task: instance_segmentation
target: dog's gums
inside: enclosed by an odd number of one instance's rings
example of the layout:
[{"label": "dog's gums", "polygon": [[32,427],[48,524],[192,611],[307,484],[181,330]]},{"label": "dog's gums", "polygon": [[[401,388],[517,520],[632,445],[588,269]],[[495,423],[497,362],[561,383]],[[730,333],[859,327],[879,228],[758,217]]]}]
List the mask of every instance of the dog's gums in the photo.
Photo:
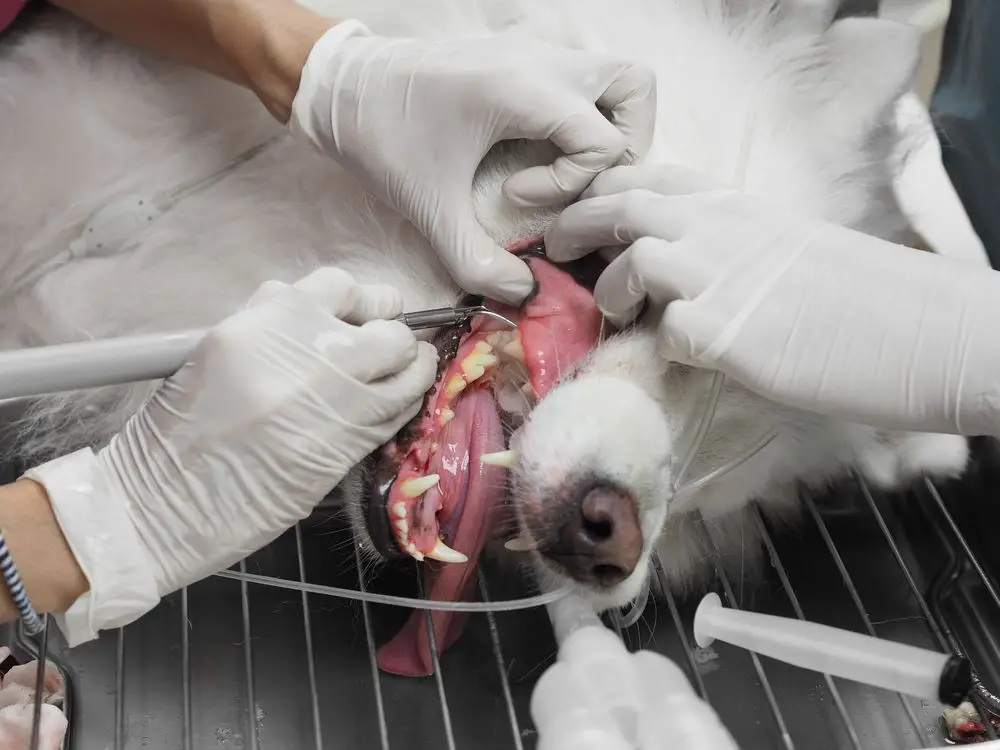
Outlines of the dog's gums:
[{"label": "dog's gums", "polygon": [[[477,319],[460,341],[456,354],[449,359],[445,353],[442,370],[427,400],[427,408],[403,438],[386,447],[382,460],[394,468],[395,477],[384,500],[384,512],[396,548],[416,559],[446,563],[443,569],[430,568],[430,599],[454,600],[467,594],[479,555],[491,532],[495,509],[506,493],[506,461],[495,459],[504,449],[502,411],[515,420],[599,342],[602,320],[591,293],[565,272],[539,257],[528,257],[527,261],[538,283],[536,293],[520,310],[489,305],[519,325],[516,331],[507,331],[491,318]],[[422,676],[432,672],[423,612],[415,612],[399,635],[378,652],[379,664],[387,672]],[[449,613],[433,613],[439,646],[442,650],[460,634],[462,623]]]}]

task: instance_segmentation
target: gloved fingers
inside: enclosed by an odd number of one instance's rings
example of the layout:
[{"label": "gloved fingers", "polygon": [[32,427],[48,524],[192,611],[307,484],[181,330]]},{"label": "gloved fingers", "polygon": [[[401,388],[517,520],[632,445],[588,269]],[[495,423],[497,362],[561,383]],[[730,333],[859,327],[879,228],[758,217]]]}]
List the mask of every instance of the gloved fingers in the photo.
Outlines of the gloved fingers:
[{"label": "gloved fingers", "polygon": [[484,296],[514,305],[520,305],[534,287],[534,278],[527,264],[498,245],[484,230],[474,215],[471,203],[462,201],[454,208],[454,212],[444,217],[438,216],[438,222],[427,234],[438,255],[457,284],[467,292]]},{"label": "gloved fingers", "polygon": [[359,325],[373,319],[394,317],[402,311],[402,298],[398,290],[386,285],[375,285],[359,284],[350,273],[338,268],[326,266],[317,269],[294,284],[295,288],[307,294],[326,311],[334,316],[352,324]]},{"label": "gloved fingers", "polygon": [[570,205],[563,211],[546,232],[545,241],[547,255],[556,262],[575,260],[601,247],[629,245],[643,237],[651,236],[671,241],[680,240],[685,228],[683,211],[671,210],[669,200],[649,190],[631,190],[621,193],[593,198]]},{"label": "gloved fingers", "polygon": [[628,190],[643,189],[666,195],[683,195],[722,189],[726,188],[723,184],[706,174],[678,165],[659,163],[647,163],[642,165],[612,167],[598,175],[587,189],[580,196],[581,200],[620,193]]},{"label": "gloved fingers", "polygon": [[401,372],[413,363],[417,356],[417,341],[412,331],[403,323],[391,320],[375,319],[363,324],[356,332],[352,347],[336,347],[330,351],[330,362],[359,382],[366,383],[374,382]]},{"label": "gloved fingers", "polygon": [[579,195],[600,172],[616,164],[626,152],[629,144],[625,135],[603,116],[592,102],[581,101],[552,102],[547,105],[560,113],[560,120],[548,122],[536,132],[524,133],[522,137],[547,138],[563,152],[552,164],[527,168],[508,177],[502,188],[503,195],[514,204],[523,207],[547,206],[571,200]]},{"label": "gloved fingers", "polygon": [[421,396],[414,400],[384,422],[379,428],[382,433],[390,436],[390,439],[398,433],[412,420],[418,415],[424,404],[425,400],[425,394],[421,394]]},{"label": "gloved fingers", "polygon": [[381,412],[378,416],[381,421],[391,420],[408,408],[413,401],[422,400],[433,384],[437,373],[438,352],[434,346],[426,342],[418,342],[416,356],[407,367],[383,379],[371,382],[368,387],[377,395]]},{"label": "gloved fingers", "polygon": [[687,300],[676,300],[667,305],[662,317],[659,329],[659,350],[662,356],[670,361],[692,366],[711,366],[718,358],[714,355],[706,360],[705,353],[716,341],[716,332],[725,326],[727,321],[717,321],[718,325],[713,327],[700,310],[698,306]]},{"label": "gloved fingers", "polygon": [[667,303],[680,297],[681,293],[675,282],[676,276],[675,269],[679,266],[683,267],[683,251],[662,240],[652,237],[643,237],[634,243],[608,266],[599,278],[595,287],[595,302],[612,324],[621,327],[635,319],[647,295],[657,303]]},{"label": "gloved fingers", "polygon": [[656,118],[657,93],[655,72],[650,67],[617,61],[608,61],[616,68],[612,82],[596,101],[599,106],[610,112],[612,124],[623,134],[628,144],[627,153],[633,160],[644,156],[649,150],[654,134]]}]

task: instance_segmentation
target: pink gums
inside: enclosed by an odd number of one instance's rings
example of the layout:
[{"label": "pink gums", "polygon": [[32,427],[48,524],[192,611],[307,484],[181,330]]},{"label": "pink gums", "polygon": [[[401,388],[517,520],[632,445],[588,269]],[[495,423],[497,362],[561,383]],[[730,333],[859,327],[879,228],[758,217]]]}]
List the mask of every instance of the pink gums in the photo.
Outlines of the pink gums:
[{"label": "pink gums", "polygon": [[[429,563],[429,599],[450,601],[469,600],[473,595],[477,559],[492,531],[493,511],[503,501],[506,469],[480,463],[480,456],[504,449],[503,433],[489,373],[468,384],[457,396],[445,393],[455,377],[467,380],[461,365],[490,333],[500,328],[492,321],[482,318],[464,338],[457,353],[429,397],[430,408],[423,415],[405,455],[397,458],[399,469],[386,504],[391,529],[400,518],[396,507],[405,508],[407,536],[396,541],[403,550],[410,542],[421,555],[430,552],[442,536],[452,548],[468,556],[467,563]],[[536,396],[543,397],[560,377],[598,344],[602,319],[590,293],[564,272],[540,258],[527,259],[539,285],[538,295],[520,311],[493,304],[492,308],[518,323],[527,367]],[[415,610],[400,632],[377,652],[378,666],[386,672],[408,676],[426,676],[434,673],[425,612]],[[431,616],[439,655],[460,637],[466,618],[465,614],[434,611]],[[439,474],[439,483],[417,498],[406,498],[401,491],[402,481],[431,474]],[[533,239],[508,248],[514,252],[534,243]]]}]

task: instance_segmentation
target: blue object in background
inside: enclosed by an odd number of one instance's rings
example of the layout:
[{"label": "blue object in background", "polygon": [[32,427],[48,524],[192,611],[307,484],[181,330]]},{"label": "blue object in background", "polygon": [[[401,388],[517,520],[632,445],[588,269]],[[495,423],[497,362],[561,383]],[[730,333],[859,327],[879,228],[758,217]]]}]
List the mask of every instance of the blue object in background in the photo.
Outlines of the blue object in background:
[{"label": "blue object in background", "polygon": [[993,267],[1000,269],[1000,198],[997,194],[1000,183],[1000,0],[952,0],[952,10],[946,27],[939,80],[930,107],[940,137],[944,165],[989,256]]}]

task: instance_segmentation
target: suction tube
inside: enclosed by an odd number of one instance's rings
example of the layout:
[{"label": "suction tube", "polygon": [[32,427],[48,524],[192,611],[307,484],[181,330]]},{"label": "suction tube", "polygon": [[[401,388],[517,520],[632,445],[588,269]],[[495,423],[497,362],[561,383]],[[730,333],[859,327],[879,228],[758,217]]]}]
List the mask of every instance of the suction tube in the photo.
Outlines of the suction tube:
[{"label": "suction tube", "polygon": [[717,639],[793,665],[929,700],[936,700],[955,707],[965,699],[972,687],[971,666],[967,659],[810,622],[725,608],[717,594],[704,596],[695,614],[694,637],[699,646],[705,648]]}]

